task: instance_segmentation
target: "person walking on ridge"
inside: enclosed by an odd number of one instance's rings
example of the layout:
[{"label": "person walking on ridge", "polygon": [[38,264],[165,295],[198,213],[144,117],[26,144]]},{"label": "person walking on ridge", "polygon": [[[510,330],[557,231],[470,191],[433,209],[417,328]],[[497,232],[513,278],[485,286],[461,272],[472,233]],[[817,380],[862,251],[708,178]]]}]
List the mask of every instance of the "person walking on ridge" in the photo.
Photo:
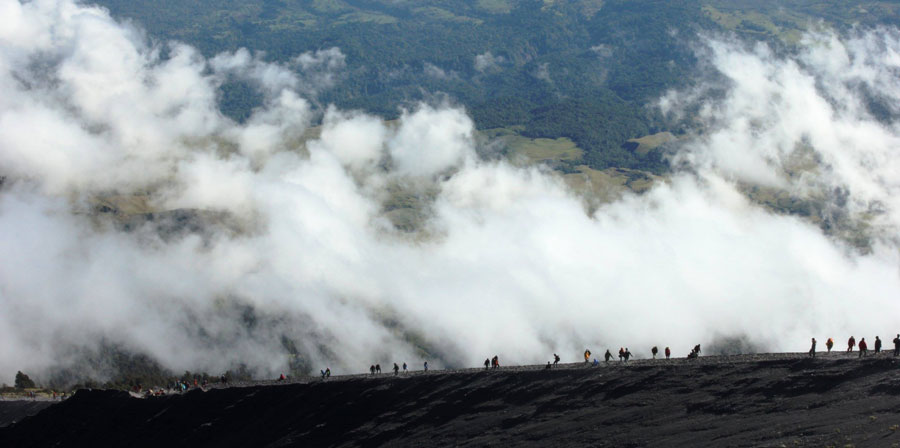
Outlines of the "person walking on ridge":
[{"label": "person walking on ridge", "polygon": [[608,348],[604,356],[606,364],[607,363],[611,360],[612,356],[609,350]]},{"label": "person walking on ridge", "polygon": [[815,338],[812,338],[811,343],[811,347],[809,351],[809,356],[815,358],[816,354],[816,344],[817,342]]},{"label": "person walking on ridge", "polygon": [[880,353],[882,346],[882,342],[879,337],[880,336],[876,336],[874,346],[874,353],[876,354]]},{"label": "person walking on ridge", "polygon": [[624,361],[625,351],[624,347],[620,347],[620,348],[618,355],[621,363],[622,362]]},{"label": "person walking on ridge", "polygon": [[859,358],[867,356],[867,344],[865,340],[865,338],[861,338],[860,342],[859,343]]},{"label": "person walking on ridge", "polygon": [[[486,371],[487,369],[488,371],[490,364],[490,359],[486,358],[483,364]],[[548,363],[549,365],[549,362]]]},{"label": "person walking on ridge", "polygon": [[856,344],[856,341],[854,336],[851,336],[848,340],[848,347],[847,352],[852,352]]},{"label": "person walking on ridge", "polygon": [[894,351],[893,356],[898,357],[896,356],[900,356],[900,334],[899,334],[893,339],[894,347]]},{"label": "person walking on ridge", "polygon": [[408,369],[408,367],[406,363],[404,362],[402,366],[404,374],[405,373],[407,373]]},{"label": "person walking on ridge", "polygon": [[666,347],[664,351],[666,359],[670,359],[671,351],[669,347]]},{"label": "person walking on ridge", "polygon": [[829,337],[826,342],[826,345],[827,351],[829,354],[832,349],[834,344],[833,338]]},{"label": "person walking on ridge", "polygon": [[654,358],[655,360],[658,353],[658,349],[657,346],[653,346],[651,350],[653,360]]},{"label": "person walking on ridge", "polygon": [[586,349],[584,353],[584,362],[587,363],[589,362],[591,354],[591,351],[588,349]]},{"label": "person walking on ridge", "polygon": [[558,364],[561,358],[556,354],[554,352],[554,358],[553,365],[555,368]]}]

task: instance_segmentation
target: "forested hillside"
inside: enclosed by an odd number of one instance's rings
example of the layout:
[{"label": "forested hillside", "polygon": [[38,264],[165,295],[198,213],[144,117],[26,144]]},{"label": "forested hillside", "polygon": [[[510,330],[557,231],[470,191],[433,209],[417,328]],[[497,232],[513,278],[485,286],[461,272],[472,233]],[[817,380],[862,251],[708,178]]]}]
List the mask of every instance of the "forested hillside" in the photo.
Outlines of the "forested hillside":
[{"label": "forested hillside", "polygon": [[[640,0],[477,0],[459,1],[437,0],[263,0],[203,2],[132,0],[97,0],[119,17],[131,18],[156,38],[181,40],[201,49],[207,56],[243,47],[264,52],[267,60],[286,61],[303,52],[338,47],[347,59],[335,85],[317,93],[319,103],[364,110],[389,118],[396,117],[401,106],[442,95],[465,106],[480,129],[518,127],[522,135],[533,137],[569,137],[585,151],[584,162],[592,168],[623,167],[659,172],[667,169],[657,149],[642,155],[622,146],[626,140],[665,130],[677,132],[677,124],[663,122],[649,103],[670,88],[682,87],[698,75],[694,50],[698,33],[733,32],[789,51],[801,31],[824,20],[829,26],[844,28],[857,24],[897,23],[898,4],[889,2],[741,2],[722,0],[700,2]],[[243,120],[262,99],[252,86],[238,81],[224,85],[220,104],[227,115]]]}]

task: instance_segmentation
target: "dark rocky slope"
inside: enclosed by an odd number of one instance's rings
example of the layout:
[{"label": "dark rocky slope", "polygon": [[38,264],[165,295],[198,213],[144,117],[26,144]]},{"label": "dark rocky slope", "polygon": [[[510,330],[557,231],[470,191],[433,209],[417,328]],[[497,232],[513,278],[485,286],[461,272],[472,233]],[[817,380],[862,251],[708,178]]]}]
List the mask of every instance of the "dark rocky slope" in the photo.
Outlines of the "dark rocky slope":
[{"label": "dark rocky slope", "polygon": [[0,401],[0,427],[8,426],[28,416],[34,415],[56,402],[43,400],[17,400],[5,401]]},{"label": "dark rocky slope", "polygon": [[80,391],[72,398],[0,431],[0,446],[437,446],[456,445],[479,446],[824,446],[887,447],[900,445],[900,362],[885,354],[860,360],[840,353],[812,360],[796,354],[707,357],[696,360],[642,361],[593,367],[572,364],[548,371],[540,367],[503,368],[497,371],[464,370],[377,376],[352,376],[276,385],[262,384],[197,391],[161,398],[137,399],[120,391]]}]

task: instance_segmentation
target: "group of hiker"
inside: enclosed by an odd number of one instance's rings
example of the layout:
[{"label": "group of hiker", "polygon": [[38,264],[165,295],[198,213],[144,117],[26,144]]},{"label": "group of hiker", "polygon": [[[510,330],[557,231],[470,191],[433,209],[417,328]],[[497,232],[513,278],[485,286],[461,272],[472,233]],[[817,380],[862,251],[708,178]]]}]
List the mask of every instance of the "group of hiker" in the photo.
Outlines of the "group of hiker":
[{"label": "group of hiker", "polygon": [[[859,350],[859,357],[868,356],[868,345],[864,337],[857,343],[855,337],[851,336],[848,341],[847,352],[852,352],[856,346]],[[500,368],[499,356],[495,355],[491,358],[486,358],[483,363],[485,370]],[[632,352],[626,347],[620,347],[618,354],[619,361],[626,364],[633,356]],[[558,366],[562,358],[554,352],[552,361],[548,361],[545,368],[549,369]],[[401,366],[393,362],[393,369],[394,375],[399,375],[401,368],[403,373],[408,373],[408,365],[404,362]],[[701,353],[701,347],[698,343],[685,358],[690,359],[698,358]],[[900,356],[900,333],[893,339],[894,347],[894,356]],[[380,364],[372,364],[369,369],[370,374],[374,375],[382,373]],[[881,352],[882,344],[880,337],[876,335],[874,345],[875,354]],[[586,348],[583,354],[584,363],[591,363],[592,352]],[[812,345],[809,351],[810,356],[815,357],[817,340],[812,337]],[[829,354],[834,346],[834,339],[829,337],[825,345]],[[608,348],[603,357],[605,362],[608,363],[613,359],[613,355]],[[658,346],[653,346],[650,351],[652,359],[656,359],[659,352]],[[672,353],[670,347],[665,347],[663,353],[666,360],[670,359]],[[330,377],[330,369],[326,369],[320,373],[323,378]],[[596,357],[593,361],[594,366],[598,366],[600,362]],[[424,371],[428,371],[428,365],[427,360],[424,364]]]},{"label": "group of hiker", "polygon": [[[861,358],[868,355],[868,345],[865,338],[861,338],[858,345],[854,336],[850,336],[847,342],[847,347],[846,352],[853,352],[854,348],[858,346],[859,355],[857,356]],[[900,333],[892,341],[894,345],[893,356],[900,356]],[[882,346],[882,341],[879,336],[876,336],[874,343],[874,353],[877,354],[881,352]],[[812,338],[811,343],[811,347],[808,353],[810,357],[816,357],[816,348],[817,342],[815,338]],[[826,349],[829,354],[832,350],[834,343],[833,338],[829,338],[826,342]]]},{"label": "group of hiker", "polygon": [[[627,347],[620,347],[618,354],[620,362],[627,362],[633,355]],[[554,359],[552,363],[549,360],[545,368],[550,369],[557,366],[560,361],[560,358],[558,354],[554,353],[553,355]],[[700,346],[698,343],[694,348],[688,358],[693,358],[699,356],[700,350]],[[589,349],[585,349],[584,354],[584,363],[590,363],[592,353]],[[609,363],[613,356],[608,348],[603,356],[606,363]],[[653,346],[651,349],[652,358],[655,359],[659,352],[658,346]],[[665,347],[664,353],[666,359],[670,359],[671,355],[671,351],[669,347]],[[599,360],[595,358],[593,361],[593,365],[595,366],[599,365]],[[484,364],[487,368],[487,359]]]},{"label": "group of hiker", "polygon": [[[493,358],[488,359],[486,358],[483,364],[486,370],[490,367],[491,369],[495,369],[500,367],[499,358],[496,354]],[[558,355],[557,357],[557,363],[558,361]]]},{"label": "group of hiker", "polygon": [[[382,370],[380,364],[372,364],[369,370],[371,375],[374,375],[382,373]],[[393,369],[394,375],[399,375],[401,368],[401,366],[396,363],[393,363]],[[408,373],[408,366],[406,362],[402,362],[402,369],[403,373]],[[428,363],[426,360],[423,365],[424,371],[428,371]],[[326,377],[330,377],[330,370],[326,369],[327,375],[323,374],[323,378]]]}]

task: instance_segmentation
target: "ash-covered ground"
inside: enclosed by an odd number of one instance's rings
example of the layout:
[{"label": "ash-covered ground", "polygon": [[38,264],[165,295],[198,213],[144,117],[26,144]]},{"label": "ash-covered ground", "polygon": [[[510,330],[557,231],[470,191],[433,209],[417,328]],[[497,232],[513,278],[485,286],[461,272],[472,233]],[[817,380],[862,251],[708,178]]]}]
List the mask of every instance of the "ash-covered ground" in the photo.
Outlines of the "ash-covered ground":
[{"label": "ash-covered ground", "polygon": [[331,377],[327,380],[242,384],[153,398],[135,398],[125,391],[81,390],[75,396],[0,430],[0,446],[449,446],[607,446],[612,447],[731,446],[826,446],[883,447],[900,446],[900,361],[887,353],[858,360],[856,354],[834,353],[810,359],[804,354],[773,354],[703,357],[698,359],[644,360],[599,365],[567,364],[548,370],[543,366],[505,367],[495,370],[477,369]]}]

